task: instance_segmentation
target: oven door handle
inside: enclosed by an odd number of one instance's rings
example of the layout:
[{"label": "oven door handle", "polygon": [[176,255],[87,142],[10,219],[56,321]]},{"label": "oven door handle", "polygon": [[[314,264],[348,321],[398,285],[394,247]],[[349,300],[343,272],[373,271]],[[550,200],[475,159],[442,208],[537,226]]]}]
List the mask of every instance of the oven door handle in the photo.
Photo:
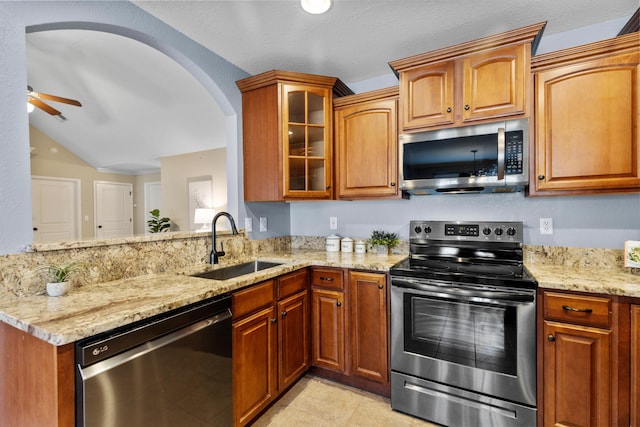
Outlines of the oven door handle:
[{"label": "oven door handle", "polygon": [[445,299],[451,299],[463,301],[486,303],[492,303],[500,305],[517,305],[523,303],[532,303],[535,299],[535,291],[520,291],[516,290],[502,291],[475,289],[453,284],[447,287],[440,285],[432,284],[419,280],[400,278],[392,278],[392,286],[414,290],[421,295]]}]

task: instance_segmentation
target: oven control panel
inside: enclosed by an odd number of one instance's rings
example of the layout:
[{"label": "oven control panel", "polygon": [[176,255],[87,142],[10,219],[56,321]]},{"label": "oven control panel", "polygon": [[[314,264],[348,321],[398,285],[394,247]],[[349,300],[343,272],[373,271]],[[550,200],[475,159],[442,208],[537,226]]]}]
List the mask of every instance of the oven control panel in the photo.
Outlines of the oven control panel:
[{"label": "oven control panel", "polygon": [[518,243],[523,243],[523,222],[499,222],[443,221],[414,220],[410,222],[410,239],[462,240],[481,241],[498,241]]}]

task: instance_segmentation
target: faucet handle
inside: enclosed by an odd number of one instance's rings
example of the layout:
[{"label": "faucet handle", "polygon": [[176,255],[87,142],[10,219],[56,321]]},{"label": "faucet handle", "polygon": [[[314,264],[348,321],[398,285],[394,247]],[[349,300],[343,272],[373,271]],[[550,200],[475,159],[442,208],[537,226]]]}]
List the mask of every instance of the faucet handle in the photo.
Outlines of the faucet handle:
[{"label": "faucet handle", "polygon": [[220,242],[221,250],[217,252],[218,256],[220,256],[220,257],[225,255],[224,248],[224,243],[222,242]]}]

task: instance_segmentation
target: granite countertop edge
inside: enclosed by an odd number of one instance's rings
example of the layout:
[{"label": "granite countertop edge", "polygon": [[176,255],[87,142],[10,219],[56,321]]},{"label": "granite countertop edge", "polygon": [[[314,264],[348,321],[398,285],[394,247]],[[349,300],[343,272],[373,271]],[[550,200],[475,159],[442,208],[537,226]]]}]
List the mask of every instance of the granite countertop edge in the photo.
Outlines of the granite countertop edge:
[{"label": "granite countertop edge", "polygon": [[[329,253],[323,251],[295,250],[287,253],[263,253],[258,256],[232,258],[214,266],[207,264],[199,264],[173,271],[129,278],[72,289],[67,295],[60,297],[49,297],[45,295],[18,297],[8,292],[0,292],[0,321],[17,328],[53,345],[60,346],[219,295],[230,292],[309,266],[322,266],[386,272],[395,264],[405,258],[406,254],[380,256],[375,254]],[[587,292],[640,298],[640,276],[623,270],[535,264],[526,264],[527,269],[537,281],[540,288]],[[279,266],[223,281],[192,277],[193,274],[257,259],[283,263]]]},{"label": "granite countertop edge", "polygon": [[[0,291],[0,321],[56,346],[68,344],[103,332],[233,291],[312,265],[388,272],[393,265],[407,256],[403,255],[378,256],[374,254],[332,253],[321,251],[296,250],[286,253],[263,253],[258,256],[243,256],[225,260],[215,266],[208,264],[199,264],[168,272],[140,276],[75,288],[62,297],[50,297],[45,294],[25,297],[18,297],[6,291]],[[258,259],[283,263],[279,266],[226,280],[216,280],[194,277],[190,275]]]}]

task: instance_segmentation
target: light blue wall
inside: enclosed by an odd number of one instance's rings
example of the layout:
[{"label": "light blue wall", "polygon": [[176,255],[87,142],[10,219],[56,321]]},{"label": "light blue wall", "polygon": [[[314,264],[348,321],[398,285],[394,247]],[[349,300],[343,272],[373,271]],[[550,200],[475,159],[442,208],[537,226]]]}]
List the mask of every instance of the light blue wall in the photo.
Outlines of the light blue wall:
[{"label": "light blue wall", "polygon": [[236,80],[247,77],[247,73],[130,3],[126,2],[89,2],[85,1],[63,2],[8,2],[0,1],[0,100],[0,197],[0,254],[20,252],[32,243],[28,118],[25,106],[26,70],[25,35],[27,31],[41,31],[55,29],[83,29],[107,31],[132,38],[147,44],[163,52],[180,64],[197,79],[216,101],[227,117],[227,171],[238,171],[228,181],[228,209],[236,218],[245,216],[242,195],[242,161],[240,144],[241,126],[241,95],[235,84]]},{"label": "light blue wall", "polygon": [[[549,197],[525,197],[523,193],[509,194],[484,194],[417,196],[409,200],[341,202],[299,202],[291,204],[291,235],[327,235],[335,233],[355,238],[367,238],[373,229],[382,229],[398,233],[402,239],[408,238],[409,220],[523,221],[525,228],[525,244],[537,245],[609,248],[622,248],[625,240],[640,240],[640,195],[625,196],[619,195],[597,196]],[[539,234],[539,221],[541,217],[553,219],[554,235],[543,235]],[[329,219],[332,215],[338,217],[338,230],[329,230]]]}]

